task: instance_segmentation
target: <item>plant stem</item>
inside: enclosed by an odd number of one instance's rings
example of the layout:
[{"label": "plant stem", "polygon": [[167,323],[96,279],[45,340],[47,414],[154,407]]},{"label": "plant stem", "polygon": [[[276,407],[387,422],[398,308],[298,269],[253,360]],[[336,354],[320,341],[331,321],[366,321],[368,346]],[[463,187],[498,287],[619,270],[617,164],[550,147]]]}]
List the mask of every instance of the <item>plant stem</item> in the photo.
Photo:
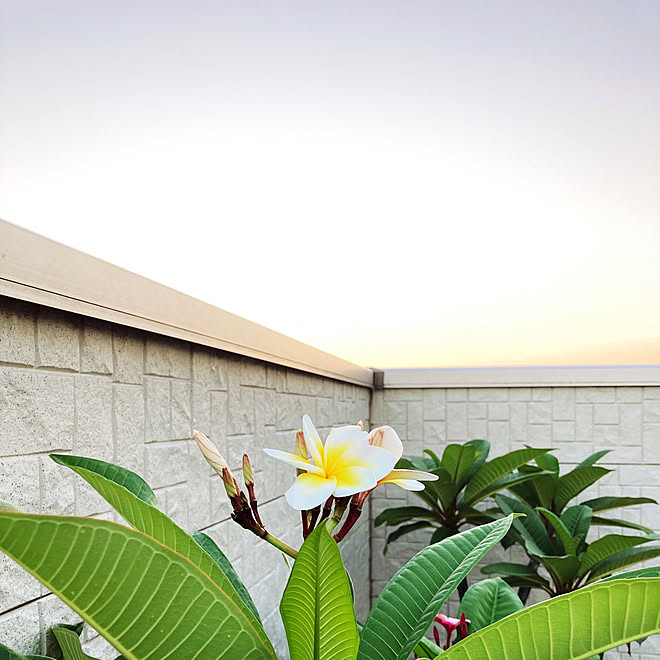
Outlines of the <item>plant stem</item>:
[{"label": "plant stem", "polygon": [[280,550],[281,551],[291,557],[295,560],[298,555],[298,551],[281,540],[268,532],[266,532],[266,535],[261,538]]}]

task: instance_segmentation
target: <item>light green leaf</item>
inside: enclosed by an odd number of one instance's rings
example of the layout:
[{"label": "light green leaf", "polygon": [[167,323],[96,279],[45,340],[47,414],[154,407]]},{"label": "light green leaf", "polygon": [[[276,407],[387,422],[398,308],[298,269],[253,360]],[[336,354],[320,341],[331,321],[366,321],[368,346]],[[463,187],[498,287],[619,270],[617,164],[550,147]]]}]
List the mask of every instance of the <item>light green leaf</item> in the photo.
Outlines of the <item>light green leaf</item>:
[{"label": "light green leaf", "polygon": [[576,552],[576,544],[572,536],[559,517],[557,516],[551,511],[542,507],[538,507],[537,510],[542,516],[546,518],[553,528],[562,546],[564,554],[575,556]]},{"label": "light green leaf", "polygon": [[591,543],[582,557],[579,569],[579,577],[583,576],[597,564],[612,557],[614,555],[620,552],[639,545],[650,540],[643,537],[613,534],[609,534]]},{"label": "light green leaf", "polygon": [[641,579],[635,580],[622,580],[594,585],[545,601],[516,613],[471,635],[437,657],[443,660],[583,660],[636,639],[660,632],[660,578]]},{"label": "light green leaf", "polygon": [[[197,566],[215,582],[247,616],[255,618],[254,625],[262,628],[258,619],[236,590],[231,580],[210,554],[185,531],[179,527],[167,516],[148,502],[156,500],[148,486],[139,476],[126,469],[99,460],[67,455],[50,455],[56,463],[69,467],[81,476],[105,499],[109,502],[130,525],[177,552]],[[136,492],[131,491],[128,487],[135,488]]]},{"label": "light green leaf", "polygon": [[620,579],[636,579],[642,577],[660,577],[660,566],[649,567],[625,572],[613,575],[602,579],[597,583]]},{"label": "light green leaf", "polygon": [[390,580],[377,599],[365,624],[360,641],[359,660],[406,660],[416,645],[429,628],[436,614],[461,581],[494,544],[499,542],[509,529],[512,521],[512,515],[489,524],[473,528],[425,548],[416,555]]},{"label": "light green leaf", "polygon": [[460,611],[465,612],[466,618],[471,621],[469,628],[471,632],[479,630],[513,613],[523,609],[523,604],[513,589],[501,578],[491,578],[476,583],[469,587],[460,603]]},{"label": "light green leaf", "polygon": [[588,506],[595,512],[648,503],[653,504],[658,504],[655,500],[645,497],[626,497],[605,496],[581,503],[585,506]]},{"label": "light green leaf", "polygon": [[602,467],[587,466],[573,469],[572,471],[559,478],[553,508],[556,513],[561,513],[567,504],[576,496],[608,473],[613,471]]},{"label": "light green leaf", "polygon": [[214,561],[227,577],[240,597],[258,621],[261,621],[256,607],[249,593],[230,562],[212,538],[202,532],[193,532],[192,537],[200,546]]},{"label": "light green leaf", "polygon": [[653,559],[660,556],[660,546],[655,546],[651,547],[646,546],[642,547],[635,547],[618,553],[607,560],[598,564],[589,576],[588,584],[601,577],[607,576],[617,570],[645,561]]},{"label": "light green leaf", "polygon": [[591,524],[603,526],[608,526],[619,527],[627,529],[632,529],[641,531],[647,534],[652,534],[653,530],[640,524],[624,520],[604,518],[600,516],[591,516]]},{"label": "light green leaf", "polygon": [[359,638],[348,579],[337,544],[332,538],[325,524],[320,524],[306,539],[295,562],[281,601],[280,610],[286,633],[292,660],[353,660],[357,654]]},{"label": "light green leaf", "polygon": [[581,536],[585,537],[589,530],[590,525],[592,521],[592,512],[590,508],[582,505],[576,505],[566,509],[560,516],[561,521],[564,525],[570,535],[574,538]]},{"label": "light green leaf", "polygon": [[188,559],[145,534],[111,522],[87,518],[64,517],[2,512],[0,516],[0,549],[31,573],[101,634],[129,660],[143,660],[148,657],[162,660],[189,657],[208,660],[243,658],[275,658],[275,654],[261,627],[240,600],[240,608],[234,601],[236,592],[225,577],[230,592],[222,588]]},{"label": "light green leaf", "polygon": [[79,635],[73,630],[69,628],[60,626],[56,626],[51,629],[59,645],[65,660],[97,660],[83,651]]},{"label": "light green leaf", "polygon": [[481,492],[493,483],[502,477],[512,472],[529,461],[534,459],[538,456],[552,450],[550,449],[520,449],[494,459],[484,464],[472,477],[465,489],[465,502],[469,504],[480,499]]}]

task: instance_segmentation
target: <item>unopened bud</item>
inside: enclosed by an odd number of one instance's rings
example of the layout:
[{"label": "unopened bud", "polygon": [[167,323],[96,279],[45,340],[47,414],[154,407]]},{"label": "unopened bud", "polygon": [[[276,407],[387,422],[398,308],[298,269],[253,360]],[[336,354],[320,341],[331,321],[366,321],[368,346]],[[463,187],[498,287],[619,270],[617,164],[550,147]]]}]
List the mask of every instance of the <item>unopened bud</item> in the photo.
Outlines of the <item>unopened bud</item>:
[{"label": "unopened bud", "polygon": [[308,452],[303,431],[299,429],[296,435],[295,454],[300,457],[306,460],[308,457]]},{"label": "unopened bud", "polygon": [[253,471],[250,460],[247,454],[243,454],[243,472],[245,487],[249,488],[254,485],[254,478]]},{"label": "unopened bud", "polygon": [[359,420],[356,425],[360,428],[361,432],[362,430],[363,432],[364,428],[362,420]]},{"label": "unopened bud", "polygon": [[237,485],[235,480],[229,468],[225,467],[221,474],[225,489],[230,500],[239,496],[240,492]]},{"label": "unopened bud", "polygon": [[221,476],[223,476],[223,470],[228,467],[228,465],[213,443],[202,433],[198,431],[193,431],[194,438],[204,457],[214,470]]}]

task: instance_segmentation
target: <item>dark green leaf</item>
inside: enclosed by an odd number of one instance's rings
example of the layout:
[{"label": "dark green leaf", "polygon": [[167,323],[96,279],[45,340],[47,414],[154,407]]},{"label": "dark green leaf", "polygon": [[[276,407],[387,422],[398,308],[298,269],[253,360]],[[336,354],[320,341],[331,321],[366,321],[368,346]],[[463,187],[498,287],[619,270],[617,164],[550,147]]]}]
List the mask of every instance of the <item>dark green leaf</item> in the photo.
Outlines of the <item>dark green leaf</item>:
[{"label": "dark green leaf", "polygon": [[407,534],[426,528],[432,527],[431,523],[424,521],[420,521],[409,524],[400,526],[388,535],[383,551],[386,555],[389,544],[395,541],[399,538]]},{"label": "dark green leaf", "polygon": [[602,467],[587,466],[574,469],[558,479],[557,491],[554,502],[554,511],[559,514],[572,499],[608,473],[613,471]]},{"label": "dark green leaf", "polygon": [[434,544],[439,542],[454,535],[459,532],[451,530],[445,527],[438,527],[433,533],[430,540],[430,544]]},{"label": "dark green leaf", "polygon": [[656,546],[651,547],[645,546],[643,547],[634,547],[619,553],[611,557],[607,560],[597,565],[589,575],[588,584],[601,577],[609,575],[615,571],[641,562],[650,560],[660,556],[660,547]]},{"label": "dark green leaf", "polygon": [[526,516],[517,518],[513,521],[513,526],[517,532],[521,535],[525,542],[525,546],[529,553],[536,555],[551,555],[553,552],[552,544],[544,525],[536,511],[523,503],[503,495],[496,495],[495,500],[505,514],[516,513],[521,513]]},{"label": "dark green leaf", "polygon": [[[511,489],[517,485],[526,482],[530,481],[533,488],[537,481],[549,473],[539,472],[541,473],[516,473],[508,474],[492,483],[487,487],[480,491],[478,495],[472,498],[471,503],[472,505],[502,490]],[[547,477],[551,479],[552,477]]]},{"label": "dark green leaf", "polygon": [[585,536],[588,532],[592,519],[592,512],[590,508],[581,505],[577,505],[568,508],[563,512],[560,518],[571,536],[575,538],[581,535]]},{"label": "dark green leaf", "polygon": [[632,536],[613,534],[609,534],[591,543],[582,557],[579,570],[579,575],[583,576],[599,563],[609,559],[618,553],[642,544],[650,540],[640,536]]},{"label": "dark green leaf", "polygon": [[445,447],[442,458],[441,466],[449,475],[457,490],[463,485],[463,480],[469,471],[476,458],[476,449],[472,446],[456,444],[450,444]]},{"label": "dark green leaf", "polygon": [[28,655],[22,654],[7,647],[1,644],[0,645],[0,660],[53,660],[53,658],[49,656],[45,656],[29,654]]},{"label": "dark green leaf", "polygon": [[603,526],[608,526],[619,527],[627,529],[632,529],[641,531],[647,534],[652,534],[653,530],[640,524],[620,519],[611,519],[598,516],[591,516],[591,524]]},{"label": "dark green leaf", "polygon": [[63,654],[64,660],[97,660],[83,651],[80,639],[76,632],[64,626],[56,626],[51,629]]},{"label": "dark green leaf", "polygon": [[424,449],[422,452],[427,454],[433,461],[435,465],[435,467],[441,467],[441,460],[432,450],[428,449]]},{"label": "dark green leaf", "polygon": [[575,556],[577,548],[576,544],[571,534],[559,517],[552,512],[542,507],[538,507],[537,510],[543,517],[545,517],[553,528],[561,545],[563,550],[563,554]]},{"label": "dark green leaf", "polygon": [[474,439],[464,443],[465,445],[474,447],[477,453],[473,464],[465,478],[465,483],[468,483],[474,475],[485,463],[488,457],[491,447],[488,441],[481,439]]},{"label": "dark green leaf", "polygon": [[609,510],[629,506],[649,503],[650,504],[657,504],[657,502],[651,498],[641,497],[622,497],[606,496],[587,501],[582,503],[584,506],[588,506],[595,512]]},{"label": "dark green leaf", "polygon": [[383,524],[390,526],[394,526],[419,518],[426,520],[435,521],[437,518],[434,512],[426,508],[409,506],[403,507],[395,507],[386,509],[377,516],[374,521],[374,525],[377,527]]},{"label": "dark green leaf", "polygon": [[523,605],[516,593],[502,578],[492,578],[475,583],[469,587],[462,599],[460,605],[461,612],[465,612],[466,618],[471,621],[470,631],[479,630],[513,613],[523,609]]},{"label": "dark green leaf", "polygon": [[579,559],[574,556],[567,556],[550,556],[540,557],[541,562],[549,572],[555,579],[558,584],[570,586],[576,580],[579,563]]},{"label": "dark green leaf", "polygon": [[607,454],[613,450],[601,450],[589,456],[576,466],[576,468],[588,467],[592,465],[603,457]]},{"label": "dark green leaf", "polygon": [[527,565],[507,562],[500,562],[491,564],[482,568],[480,573],[487,575],[498,574],[507,576],[530,577],[537,577],[537,572],[532,568]]}]

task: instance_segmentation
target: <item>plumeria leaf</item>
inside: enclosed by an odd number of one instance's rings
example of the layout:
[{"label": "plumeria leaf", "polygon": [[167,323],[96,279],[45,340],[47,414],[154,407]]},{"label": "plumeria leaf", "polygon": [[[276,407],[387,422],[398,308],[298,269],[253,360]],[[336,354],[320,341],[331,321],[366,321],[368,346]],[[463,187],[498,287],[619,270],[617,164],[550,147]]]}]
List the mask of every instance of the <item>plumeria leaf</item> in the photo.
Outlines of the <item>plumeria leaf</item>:
[{"label": "plumeria leaf", "polygon": [[559,585],[570,585],[573,581],[576,575],[580,563],[578,558],[574,556],[565,555],[563,556],[550,556],[540,557],[541,562],[548,571],[554,578]]},{"label": "plumeria leaf", "polygon": [[429,467],[433,468],[434,467],[441,467],[441,459],[432,450],[428,449],[423,449],[423,453],[427,454],[433,461],[435,465]]},{"label": "plumeria leaf", "polygon": [[515,613],[469,636],[458,644],[452,646],[440,656],[442,660],[545,660],[549,658],[583,660],[631,641],[660,632],[660,577],[634,580],[622,580],[598,584],[550,599]]},{"label": "plumeria leaf", "polygon": [[645,561],[653,559],[660,556],[660,546],[655,546],[651,547],[645,546],[643,547],[634,547],[615,554],[604,561],[595,566],[590,575],[587,584],[591,583],[597,579],[608,575],[619,569]]},{"label": "plumeria leaf", "polygon": [[518,513],[524,514],[525,517],[516,518],[513,522],[514,529],[521,535],[525,542],[525,546],[530,554],[541,555],[551,555],[553,552],[552,544],[544,525],[535,511],[525,504],[517,500],[501,495],[496,495],[495,500],[505,514]]},{"label": "plumeria leaf", "polygon": [[630,506],[649,503],[654,504],[658,503],[653,499],[645,497],[622,497],[606,496],[583,502],[582,505],[590,507],[592,511],[597,512]]},{"label": "plumeria leaf", "polygon": [[494,563],[481,568],[481,573],[486,575],[499,574],[508,576],[531,577],[536,577],[537,575],[536,571],[528,565],[505,562],[500,562],[498,563]]},{"label": "plumeria leaf", "polygon": [[365,624],[360,641],[358,660],[406,660],[429,628],[436,614],[461,581],[478,562],[507,532],[514,517],[509,516],[495,522],[468,530],[425,548],[416,555],[390,580],[377,599]]},{"label": "plumeria leaf", "polygon": [[478,630],[498,621],[507,616],[522,609],[524,605],[513,589],[501,578],[491,578],[476,583],[470,586],[461,600],[460,609],[471,622],[469,628],[471,632]]},{"label": "plumeria leaf", "polygon": [[295,562],[281,601],[280,610],[289,645],[291,660],[354,660],[357,654],[359,636],[354,613],[350,587],[337,544],[332,538],[323,522],[306,539]]},{"label": "plumeria leaf", "polygon": [[577,467],[565,475],[559,478],[554,503],[554,511],[560,513],[573,498],[604,476],[613,470],[597,466],[587,466],[585,467]]},{"label": "plumeria leaf", "polygon": [[434,544],[439,542],[454,535],[456,532],[445,527],[438,527],[433,533],[430,540],[430,544]]},{"label": "plumeria leaf", "polygon": [[6,646],[0,643],[0,660],[55,660],[50,656],[46,656],[30,654],[23,654],[13,650]]},{"label": "plumeria leaf", "polygon": [[382,553],[386,555],[389,544],[395,541],[405,535],[426,528],[432,527],[431,522],[421,521],[401,526],[389,534],[386,540],[385,546]]},{"label": "plumeria leaf", "polygon": [[620,579],[635,579],[645,577],[660,577],[660,566],[654,566],[616,574],[602,579],[597,583]]},{"label": "plumeria leaf", "polygon": [[550,449],[519,449],[502,456],[494,459],[484,464],[471,478],[465,489],[465,502],[469,504],[480,499],[481,492],[485,490],[494,482],[538,456],[552,450]]},{"label": "plumeria leaf", "polygon": [[83,651],[81,641],[79,636],[75,631],[63,626],[56,626],[51,629],[63,654],[64,660],[97,660]]},{"label": "plumeria leaf", "polygon": [[576,468],[588,467],[592,465],[612,451],[613,450],[601,450],[589,456],[576,466]]},{"label": "plumeria leaf", "polygon": [[383,524],[390,526],[398,525],[412,519],[419,518],[433,521],[437,518],[432,511],[421,507],[407,506],[403,507],[397,507],[386,509],[377,516],[374,521],[374,525],[377,527]]},{"label": "plumeria leaf", "polygon": [[553,528],[562,546],[563,554],[575,556],[577,547],[576,543],[572,536],[559,517],[551,511],[542,507],[538,507],[537,510],[550,524]]},{"label": "plumeria leaf", "polygon": [[651,540],[640,536],[631,536],[625,535],[611,534],[603,537],[591,543],[582,557],[579,569],[579,577],[583,576],[599,563],[608,559],[620,552],[642,544]]},{"label": "plumeria leaf", "polygon": [[591,524],[595,525],[619,527],[627,529],[632,529],[644,532],[646,534],[652,534],[653,530],[640,524],[620,519],[611,519],[598,516],[591,516]]},{"label": "plumeria leaf", "polygon": [[472,446],[457,444],[450,444],[445,447],[442,457],[441,467],[449,474],[450,478],[457,488],[457,490],[461,488],[463,484],[463,480],[469,471],[476,457],[476,449]]},{"label": "plumeria leaf", "polygon": [[560,516],[561,521],[564,525],[571,536],[575,538],[581,535],[585,537],[588,532],[592,519],[592,512],[590,508],[582,505],[576,505],[566,509]]},{"label": "plumeria leaf", "polygon": [[487,487],[480,491],[479,495],[471,500],[472,505],[502,490],[510,489],[521,483],[530,481],[532,487],[544,476],[550,475],[552,473],[540,472],[532,473],[516,473],[508,474],[495,481]]}]

